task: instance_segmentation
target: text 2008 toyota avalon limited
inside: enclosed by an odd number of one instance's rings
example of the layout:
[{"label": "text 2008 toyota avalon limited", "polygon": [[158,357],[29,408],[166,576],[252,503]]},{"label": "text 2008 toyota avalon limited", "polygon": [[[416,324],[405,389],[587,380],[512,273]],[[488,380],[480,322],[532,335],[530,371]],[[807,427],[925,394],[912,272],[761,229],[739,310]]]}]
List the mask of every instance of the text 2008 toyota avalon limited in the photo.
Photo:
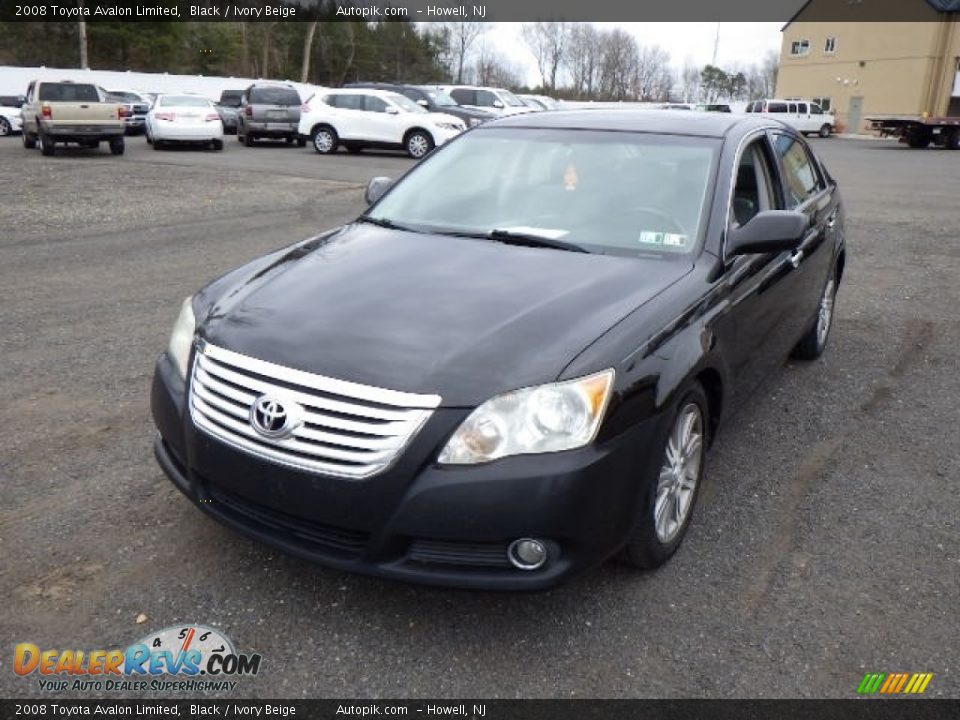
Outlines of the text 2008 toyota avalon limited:
[{"label": "text 2008 toyota avalon limited", "polygon": [[268,255],[224,275],[184,302],[167,350],[158,360],[152,394],[157,459],[178,488],[212,517],[256,539],[325,565],[391,578],[464,587],[528,589],[549,587],[618,553],[640,568],[656,568],[674,553],[688,528],[704,475],[706,449],[721,420],[788,354],[815,359],[826,344],[845,257],[842,204],[833,178],[793,129],[764,118],[626,110],[526,114],[479,126],[426,158],[393,186],[379,178],[367,188],[372,207],[355,222]]}]

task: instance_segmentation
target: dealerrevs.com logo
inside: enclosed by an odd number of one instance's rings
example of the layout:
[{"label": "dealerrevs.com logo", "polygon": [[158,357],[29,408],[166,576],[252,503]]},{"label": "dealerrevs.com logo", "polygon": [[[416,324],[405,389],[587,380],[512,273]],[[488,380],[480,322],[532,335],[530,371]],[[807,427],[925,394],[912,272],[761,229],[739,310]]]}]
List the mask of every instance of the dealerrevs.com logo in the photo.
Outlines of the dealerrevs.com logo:
[{"label": "dealerrevs.com logo", "polygon": [[16,674],[25,677],[36,676],[39,691],[180,691],[187,692],[210,691],[231,691],[237,686],[237,677],[258,675],[262,658],[259,653],[239,654],[230,639],[219,630],[200,625],[170,626],[146,636],[123,650],[78,650],[42,649],[35,644],[27,642],[15,645],[13,669]]}]

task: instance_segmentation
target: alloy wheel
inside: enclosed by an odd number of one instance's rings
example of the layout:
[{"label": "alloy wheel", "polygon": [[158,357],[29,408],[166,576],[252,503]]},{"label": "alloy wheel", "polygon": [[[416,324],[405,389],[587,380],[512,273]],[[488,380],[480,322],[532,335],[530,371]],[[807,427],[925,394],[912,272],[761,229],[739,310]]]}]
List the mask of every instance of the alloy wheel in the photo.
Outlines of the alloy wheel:
[{"label": "alloy wheel", "polygon": [[655,529],[658,540],[666,545],[674,540],[683,527],[691,510],[700,478],[704,445],[704,429],[703,414],[698,404],[690,402],[679,412],[670,434],[658,480],[654,510]]},{"label": "alloy wheel", "polygon": [[330,132],[326,130],[318,130],[314,136],[314,145],[316,150],[321,153],[327,153],[331,152],[333,144],[333,138]]},{"label": "alloy wheel", "polygon": [[420,133],[416,133],[408,139],[408,150],[411,156],[415,158],[420,158],[427,154],[430,148],[428,139]]},{"label": "alloy wheel", "polygon": [[835,280],[831,277],[828,281],[825,288],[819,305],[816,330],[817,336],[817,343],[821,348],[825,343],[831,326],[835,299]]}]

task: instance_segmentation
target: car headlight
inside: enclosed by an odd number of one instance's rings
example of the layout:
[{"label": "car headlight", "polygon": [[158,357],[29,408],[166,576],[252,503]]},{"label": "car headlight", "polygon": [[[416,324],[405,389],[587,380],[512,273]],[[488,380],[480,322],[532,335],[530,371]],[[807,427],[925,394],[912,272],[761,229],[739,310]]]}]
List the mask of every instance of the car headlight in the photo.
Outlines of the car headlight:
[{"label": "car headlight", "polygon": [[440,453],[438,460],[441,464],[473,464],[486,462],[511,455],[556,452],[585,446],[594,439],[608,403],[613,385],[614,371],[609,369],[586,377],[517,390],[494,397],[476,408],[458,428]]},{"label": "car headlight", "polygon": [[196,328],[196,323],[192,305],[192,297],[187,297],[183,302],[178,316],[173,328],[168,345],[168,351],[182,378],[186,377],[188,362]]}]

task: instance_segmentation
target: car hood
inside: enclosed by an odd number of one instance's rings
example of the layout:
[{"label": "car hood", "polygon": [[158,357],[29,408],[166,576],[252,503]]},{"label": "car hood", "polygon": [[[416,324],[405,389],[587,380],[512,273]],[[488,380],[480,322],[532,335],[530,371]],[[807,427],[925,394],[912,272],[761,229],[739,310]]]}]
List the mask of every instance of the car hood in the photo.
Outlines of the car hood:
[{"label": "car hood", "polygon": [[202,293],[207,305],[198,309],[199,336],[218,346],[289,367],[374,386],[415,393],[440,394],[446,407],[470,407],[504,391],[555,380],[574,357],[621,319],[691,270],[690,262],[637,259],[507,245],[493,241],[389,230],[366,224],[354,224],[253,265],[246,273],[234,272]]}]

